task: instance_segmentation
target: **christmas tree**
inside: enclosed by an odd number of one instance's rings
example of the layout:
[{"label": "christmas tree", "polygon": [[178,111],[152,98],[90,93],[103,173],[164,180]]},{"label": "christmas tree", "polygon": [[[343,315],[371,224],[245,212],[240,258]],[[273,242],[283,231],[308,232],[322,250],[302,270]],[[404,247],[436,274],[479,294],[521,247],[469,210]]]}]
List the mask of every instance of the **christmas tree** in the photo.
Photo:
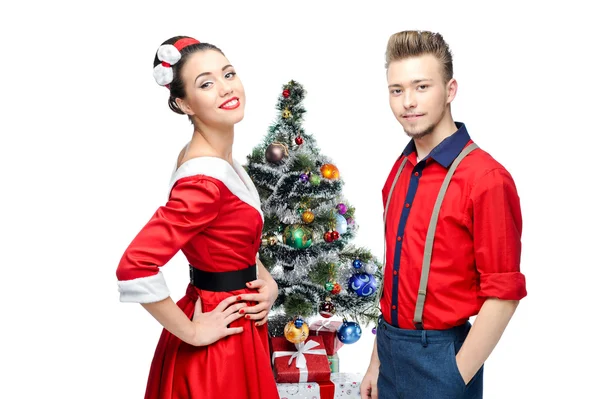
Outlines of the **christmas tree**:
[{"label": "christmas tree", "polygon": [[[282,336],[286,325],[297,318],[303,319],[319,315],[328,318],[335,314],[363,325],[375,322],[379,312],[376,301],[376,292],[381,276],[381,266],[369,250],[352,245],[358,226],[354,218],[355,210],[342,194],[343,180],[338,169],[332,160],[321,154],[314,138],[301,127],[305,110],[302,103],[306,94],[303,86],[293,80],[284,85],[276,106],[278,114],[262,143],[254,148],[245,167],[257,188],[265,217],[262,244],[259,254],[261,261],[279,285],[279,295],[269,319],[270,336]],[[303,324],[296,322],[298,329]]]}]

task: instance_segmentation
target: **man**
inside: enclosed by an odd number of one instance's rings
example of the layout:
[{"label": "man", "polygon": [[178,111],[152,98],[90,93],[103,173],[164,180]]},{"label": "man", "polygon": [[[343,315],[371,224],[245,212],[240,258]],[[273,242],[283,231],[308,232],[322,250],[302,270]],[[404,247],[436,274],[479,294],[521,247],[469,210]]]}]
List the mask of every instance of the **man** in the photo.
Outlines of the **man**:
[{"label": "man", "polygon": [[[397,398],[481,398],[483,390],[483,365],[502,335],[520,300],[527,295],[524,276],[520,271],[521,232],[522,224],[519,197],[512,177],[502,165],[473,143],[464,124],[453,121],[450,106],[457,92],[457,83],[453,76],[452,55],[441,34],[423,31],[403,31],[390,36],[386,53],[386,66],[391,110],[411,140],[393,167],[383,188],[386,258],[380,305],[382,310],[371,361],[361,386],[361,398]],[[468,319],[475,314],[476,320],[471,327]]]}]

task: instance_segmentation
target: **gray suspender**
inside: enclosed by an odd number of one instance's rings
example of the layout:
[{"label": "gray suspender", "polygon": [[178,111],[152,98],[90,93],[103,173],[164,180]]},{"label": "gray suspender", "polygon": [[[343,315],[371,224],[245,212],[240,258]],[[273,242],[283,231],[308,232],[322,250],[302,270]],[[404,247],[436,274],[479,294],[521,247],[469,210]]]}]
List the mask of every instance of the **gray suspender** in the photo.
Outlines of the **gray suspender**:
[{"label": "gray suspender", "polygon": [[[424,251],[421,275],[414,316],[414,321],[415,325],[418,329],[422,329],[422,318],[431,261],[434,238],[438,218],[442,203],[451,179],[456,169],[462,160],[472,151],[479,147],[474,143],[464,149],[453,162],[446,175],[438,194],[433,210],[427,232]],[[386,239],[385,235],[387,215],[389,205],[395,185],[406,163],[406,157],[401,164],[391,186],[385,206],[384,215],[384,265],[383,269],[385,270],[386,260],[385,261],[386,251],[385,245]],[[383,290],[383,277],[380,283],[378,298],[381,298]]]},{"label": "gray suspender", "polygon": [[388,210],[394,188],[398,179],[402,172],[407,161],[406,156],[401,163],[396,175],[391,186],[385,205],[384,210],[384,219],[383,217],[384,225],[384,246],[383,259],[382,278],[380,284],[378,288],[376,304],[379,304],[383,293],[384,277],[386,265],[386,255],[387,251],[386,244],[386,232],[387,228],[386,223]]}]

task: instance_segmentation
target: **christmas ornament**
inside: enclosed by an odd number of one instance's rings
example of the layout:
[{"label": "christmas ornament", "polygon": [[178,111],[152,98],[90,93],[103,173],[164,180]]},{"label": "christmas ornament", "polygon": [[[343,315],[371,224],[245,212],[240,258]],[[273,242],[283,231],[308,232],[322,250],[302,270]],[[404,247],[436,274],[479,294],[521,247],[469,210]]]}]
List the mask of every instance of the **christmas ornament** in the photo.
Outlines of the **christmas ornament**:
[{"label": "christmas ornament", "polygon": [[320,307],[319,308],[319,313],[322,317],[327,318],[328,318],[332,317],[335,313],[335,306],[331,301],[331,300],[328,296],[325,300],[325,302],[321,303]]},{"label": "christmas ornament", "polygon": [[378,268],[376,264],[372,262],[368,262],[364,269],[366,273],[373,275],[374,274],[377,272]]},{"label": "christmas ornament", "polygon": [[267,237],[268,242],[269,246],[273,246],[277,244],[279,240],[278,239],[276,235],[271,235]]},{"label": "christmas ornament", "polygon": [[269,234],[261,239],[261,244],[263,247],[268,246],[272,246],[276,245],[279,241],[276,235],[272,234]]},{"label": "christmas ornament", "polygon": [[372,334],[376,335],[377,329],[375,326],[372,330]]},{"label": "christmas ornament", "polygon": [[290,95],[290,91],[288,89],[284,89],[282,94],[284,98],[288,98]]},{"label": "christmas ornament", "polygon": [[344,215],[347,211],[347,206],[345,204],[341,203],[337,205],[338,212],[340,215]]},{"label": "christmas ornament", "polygon": [[327,291],[332,291],[334,287],[334,284],[332,282],[328,282],[324,284],[326,285],[324,286]]},{"label": "christmas ornament", "polygon": [[296,328],[302,328],[302,326],[304,323],[304,322],[301,318],[297,318],[294,322]]},{"label": "christmas ornament", "polygon": [[317,186],[320,184],[321,180],[320,176],[316,174],[311,174],[310,178],[310,182],[313,186]]},{"label": "christmas ornament", "polygon": [[309,224],[313,222],[314,221],[315,215],[310,211],[306,211],[302,214],[302,218],[303,222]]},{"label": "christmas ornament", "polygon": [[357,269],[360,269],[362,267],[362,263],[361,260],[357,258],[353,262],[353,267]]},{"label": "christmas ornament", "polygon": [[286,145],[278,142],[272,142],[267,148],[265,152],[265,157],[268,162],[276,164],[282,161],[285,157],[289,156],[288,150]]},{"label": "christmas ornament", "polygon": [[339,232],[339,234],[344,234],[347,232],[347,228],[348,226],[345,217],[339,214],[335,214],[336,222],[335,230]]},{"label": "christmas ornament", "polygon": [[334,230],[334,231],[331,232],[331,237],[333,241],[339,240],[340,236],[339,232],[338,232]]},{"label": "christmas ornament", "polygon": [[337,331],[337,336],[340,341],[345,344],[351,344],[356,342],[361,338],[362,332],[360,325],[357,322],[347,321],[344,317],[342,325],[341,324]]},{"label": "christmas ornament", "polygon": [[342,289],[341,285],[339,283],[335,283],[331,292],[334,295],[336,295],[340,293]]},{"label": "christmas ornament", "polygon": [[305,183],[309,181],[309,177],[306,173],[302,173],[300,176],[300,180]]},{"label": "christmas ornament", "polygon": [[312,243],[312,239],[313,233],[311,229],[303,225],[298,224],[294,224],[286,227],[283,233],[283,239],[285,244],[290,246],[296,249],[304,249],[310,247]]},{"label": "christmas ornament", "polygon": [[331,164],[324,164],[321,168],[320,170],[323,177],[331,180],[335,180],[339,178],[339,171],[338,169],[335,165]]},{"label": "christmas ornament", "polygon": [[295,141],[297,145],[302,145],[303,143],[303,138],[300,136],[299,136],[295,138]]},{"label": "christmas ornament", "polygon": [[371,274],[365,273],[358,273],[349,278],[348,285],[348,290],[355,293],[361,297],[367,297],[373,295],[377,290],[377,284],[375,278]]},{"label": "christmas ornament", "polygon": [[334,240],[332,233],[332,231],[331,230],[325,233],[324,234],[324,240],[329,243],[333,242]]},{"label": "christmas ornament", "polygon": [[303,322],[300,328],[296,327],[294,319],[286,324],[284,331],[284,335],[287,340],[292,343],[297,344],[305,341],[309,334],[309,329],[307,324]]},{"label": "christmas ornament", "polygon": [[346,219],[348,227],[351,227],[355,225],[355,222],[353,218],[350,217]]},{"label": "christmas ornament", "polygon": [[282,117],[285,119],[287,119],[291,117],[292,116],[291,112],[287,109],[285,109],[282,113]]}]

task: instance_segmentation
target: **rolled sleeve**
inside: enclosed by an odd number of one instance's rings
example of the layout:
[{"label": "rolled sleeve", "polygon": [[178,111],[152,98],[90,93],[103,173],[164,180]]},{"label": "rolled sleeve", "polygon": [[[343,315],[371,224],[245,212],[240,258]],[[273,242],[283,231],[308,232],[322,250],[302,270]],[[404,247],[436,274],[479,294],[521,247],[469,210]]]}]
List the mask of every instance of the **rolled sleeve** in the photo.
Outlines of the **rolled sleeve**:
[{"label": "rolled sleeve", "polygon": [[520,269],[522,221],[519,197],[513,179],[505,169],[494,169],[485,174],[476,184],[471,192],[473,232],[476,268],[480,276],[478,296],[483,297],[494,297],[506,300],[519,300],[527,296],[525,278]]},{"label": "rolled sleeve", "polygon": [[488,297],[494,297],[505,300],[519,300],[523,298],[527,295],[526,289],[525,276],[520,272],[507,272],[505,273],[497,273],[481,274],[480,279],[480,285],[479,296]]}]

